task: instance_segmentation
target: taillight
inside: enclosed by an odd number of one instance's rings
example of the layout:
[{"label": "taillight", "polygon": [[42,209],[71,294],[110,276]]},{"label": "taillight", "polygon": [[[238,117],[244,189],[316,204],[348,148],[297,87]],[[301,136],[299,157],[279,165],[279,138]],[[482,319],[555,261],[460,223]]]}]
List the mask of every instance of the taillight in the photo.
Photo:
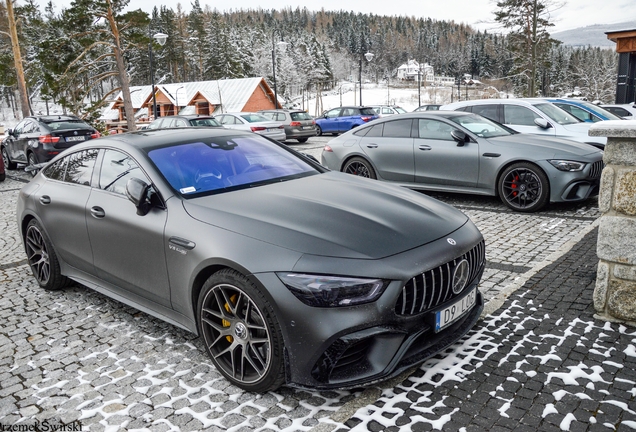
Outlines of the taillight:
[{"label": "taillight", "polygon": [[95,131],[95,132],[91,134],[91,138],[93,139],[100,138],[101,136],[101,134],[97,131]]},{"label": "taillight", "polygon": [[301,126],[301,123],[296,121],[294,121],[290,123],[290,126],[294,126],[296,127]]},{"label": "taillight", "polygon": [[367,122],[373,119],[373,117],[366,116],[362,116],[361,119],[365,122]]},{"label": "taillight", "polygon": [[49,134],[50,135],[43,135],[38,138],[39,142],[45,144],[49,143],[49,144],[53,143],[52,144],[59,142],[60,138],[61,137],[55,137]]},{"label": "taillight", "polygon": [[328,152],[333,152],[332,148],[328,145],[326,145],[323,149],[323,151]]},{"label": "taillight", "polygon": [[267,130],[266,129],[265,127],[251,126],[251,130],[254,132]]}]

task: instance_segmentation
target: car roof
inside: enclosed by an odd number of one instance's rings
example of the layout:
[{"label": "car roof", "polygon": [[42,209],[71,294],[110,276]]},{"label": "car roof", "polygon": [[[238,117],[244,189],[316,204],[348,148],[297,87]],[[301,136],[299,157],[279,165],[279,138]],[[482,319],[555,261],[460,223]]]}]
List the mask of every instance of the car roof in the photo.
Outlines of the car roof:
[{"label": "car roof", "polygon": [[78,121],[76,120],[85,121],[80,118],[74,115],[48,115],[44,116],[28,116],[28,118],[34,119],[45,123],[49,123],[57,121],[68,121],[66,120]]},{"label": "car roof", "polygon": [[98,146],[111,146],[124,149],[127,145],[147,152],[155,148],[159,148],[175,144],[187,142],[204,141],[216,137],[233,137],[244,136],[253,137],[256,135],[250,132],[223,128],[195,127],[190,127],[186,128],[150,129],[106,136],[96,140],[91,140],[74,147],[79,148]]}]

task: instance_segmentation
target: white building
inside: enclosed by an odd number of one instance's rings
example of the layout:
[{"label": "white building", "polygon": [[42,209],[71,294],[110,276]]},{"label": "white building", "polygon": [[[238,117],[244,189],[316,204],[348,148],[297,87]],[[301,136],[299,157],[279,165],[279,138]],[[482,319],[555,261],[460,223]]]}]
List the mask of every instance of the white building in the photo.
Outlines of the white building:
[{"label": "white building", "polygon": [[408,60],[406,64],[401,65],[397,70],[397,78],[400,79],[410,81],[418,81],[418,72],[420,75],[420,80],[431,83],[434,82],[434,70],[432,66],[426,63],[422,64],[418,63],[416,60],[412,59],[413,60]]}]

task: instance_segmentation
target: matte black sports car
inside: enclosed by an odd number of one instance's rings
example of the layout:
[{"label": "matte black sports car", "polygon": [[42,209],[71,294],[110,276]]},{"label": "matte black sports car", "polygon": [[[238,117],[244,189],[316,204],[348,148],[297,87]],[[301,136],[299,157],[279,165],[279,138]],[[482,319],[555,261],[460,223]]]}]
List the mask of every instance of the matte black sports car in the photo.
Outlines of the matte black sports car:
[{"label": "matte black sports car", "polygon": [[285,383],[316,388],[352,387],[393,376],[454,343],[474,325],[484,305],[477,287],[484,268],[485,250],[482,235],[463,213],[438,201],[406,189],[326,169],[281,144],[255,134],[231,130],[189,128],[178,130],[156,130],[117,135],[75,146],[52,160],[19,194],[17,216],[29,264],[40,287],[59,290],[73,280],[199,335],[217,369],[233,384],[250,391],[268,391]]}]

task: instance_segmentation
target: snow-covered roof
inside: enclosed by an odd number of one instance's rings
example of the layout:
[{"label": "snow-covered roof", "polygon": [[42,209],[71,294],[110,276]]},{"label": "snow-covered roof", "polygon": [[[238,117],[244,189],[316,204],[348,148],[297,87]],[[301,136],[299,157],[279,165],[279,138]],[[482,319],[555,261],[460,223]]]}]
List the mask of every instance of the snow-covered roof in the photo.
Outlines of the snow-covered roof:
[{"label": "snow-covered roof", "polygon": [[[222,111],[227,112],[241,111],[257,87],[264,81],[262,77],[231,79],[155,85],[156,90],[162,92],[174,105],[185,106],[189,104],[194,96],[199,93],[211,103],[217,105],[222,105]],[[135,110],[140,109],[145,101],[151,96],[151,85],[145,86],[134,86],[130,87],[132,105]],[[115,98],[116,101],[123,99],[121,91]],[[112,109],[114,102],[108,107]]]}]

